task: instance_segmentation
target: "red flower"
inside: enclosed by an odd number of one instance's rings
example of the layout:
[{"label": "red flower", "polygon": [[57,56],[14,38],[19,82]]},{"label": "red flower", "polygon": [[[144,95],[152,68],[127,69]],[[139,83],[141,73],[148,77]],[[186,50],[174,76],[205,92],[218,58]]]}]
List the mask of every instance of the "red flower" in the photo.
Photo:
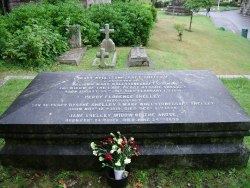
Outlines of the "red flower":
[{"label": "red flower", "polygon": [[131,158],[133,158],[137,157],[137,155],[132,155]]},{"label": "red flower", "polygon": [[122,152],[123,150],[124,152],[125,148],[124,146],[120,146]]},{"label": "red flower", "polygon": [[105,154],[105,159],[110,160],[110,162],[113,158],[111,154]]},{"label": "red flower", "polygon": [[123,140],[122,143],[122,145],[126,145],[127,142]]},{"label": "red flower", "polygon": [[106,140],[109,142],[113,142],[113,138],[111,137],[110,137]]}]

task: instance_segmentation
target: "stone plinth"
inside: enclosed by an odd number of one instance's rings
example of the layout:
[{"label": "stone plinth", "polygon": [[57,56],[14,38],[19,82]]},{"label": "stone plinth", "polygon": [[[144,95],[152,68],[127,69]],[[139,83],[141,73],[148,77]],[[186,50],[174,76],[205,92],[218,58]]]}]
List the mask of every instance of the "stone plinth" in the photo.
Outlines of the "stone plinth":
[{"label": "stone plinth", "polygon": [[148,66],[150,65],[150,61],[146,52],[145,48],[141,47],[135,47],[137,48],[132,48],[130,51],[129,56],[127,61],[127,65],[130,67],[143,66]]},{"label": "stone plinth", "polygon": [[138,167],[149,168],[158,166],[167,168],[178,167],[243,167],[247,165],[249,152],[243,142],[244,136],[249,136],[250,120],[248,116],[213,73],[209,71],[120,71],[116,72],[102,71],[102,72],[48,73],[40,73],[0,118],[0,137],[5,138],[6,143],[0,154],[2,165],[25,166],[43,168],[54,168],[89,169],[100,165],[97,158],[93,156],[89,145],[91,141],[106,138],[110,132],[120,131],[126,135],[135,137],[141,147],[141,156],[132,164]]}]

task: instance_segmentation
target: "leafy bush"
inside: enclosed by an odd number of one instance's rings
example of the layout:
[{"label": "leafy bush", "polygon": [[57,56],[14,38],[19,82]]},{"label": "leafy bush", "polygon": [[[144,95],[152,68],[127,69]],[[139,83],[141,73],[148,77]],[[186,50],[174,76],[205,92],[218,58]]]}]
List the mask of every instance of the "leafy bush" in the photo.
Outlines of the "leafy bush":
[{"label": "leafy bush", "polygon": [[68,33],[67,30],[69,25],[79,24],[81,26],[82,40],[85,45],[98,45],[98,41],[97,39],[99,35],[98,27],[99,26],[90,21],[85,10],[80,3],[73,1],[67,1],[64,3],[60,2],[54,5],[46,3],[44,4],[38,4],[38,5],[30,3],[13,10],[7,17],[7,22],[9,23],[7,29],[12,33],[18,29],[22,29],[26,26],[34,24],[29,20],[35,20],[46,27],[52,28],[53,30],[57,30],[62,36],[67,37]]},{"label": "leafy bush", "polygon": [[6,43],[5,48],[3,52],[3,57],[4,59],[13,61],[17,63],[23,67],[37,67],[41,68],[51,63],[52,60],[58,55],[65,51],[68,47],[66,39],[62,37],[59,33],[35,24],[31,26],[25,26],[23,30],[18,30],[9,37]]},{"label": "leafy bush", "polygon": [[150,4],[144,4],[145,7],[150,11],[151,11],[151,13],[153,17],[153,21],[155,22],[157,18],[157,9],[153,6]]},{"label": "leafy bush", "polygon": [[182,41],[182,36],[185,29],[185,24],[175,24],[174,27],[177,31],[178,33],[179,41]]},{"label": "leafy bush", "polygon": [[[240,3],[233,1],[229,2],[220,2],[220,6],[227,6],[236,7],[240,7]],[[216,6],[217,6],[217,3],[213,4]]]},{"label": "leafy bush", "polygon": [[169,2],[167,1],[158,1],[156,2],[155,2],[154,6],[157,8],[163,8],[168,6],[169,4]]},{"label": "leafy bush", "polygon": [[60,2],[54,5],[46,3],[42,4],[27,4],[15,9],[7,15],[1,17],[0,24],[1,27],[0,32],[1,36],[0,41],[0,58],[4,58],[23,67],[33,67],[40,68],[50,63],[52,63],[55,56],[60,54],[68,48],[67,39],[69,34],[68,29],[69,25],[78,24],[80,25],[82,36],[82,42],[86,45],[99,45],[98,37],[100,34],[98,30],[98,25],[90,21],[84,8],[78,3],[74,1],[68,1],[65,3]]},{"label": "leafy bush", "polygon": [[[151,11],[143,5],[138,3],[133,2],[127,3],[122,3],[118,2],[113,4],[105,4],[93,5],[89,10],[89,15],[91,20],[96,23],[99,23],[100,27],[104,27],[104,23],[109,23],[111,28],[115,28],[115,32],[112,34],[112,38],[117,46],[125,46],[142,45],[146,45],[149,39],[153,23],[153,17]],[[103,39],[103,36],[98,39],[100,40]]]}]

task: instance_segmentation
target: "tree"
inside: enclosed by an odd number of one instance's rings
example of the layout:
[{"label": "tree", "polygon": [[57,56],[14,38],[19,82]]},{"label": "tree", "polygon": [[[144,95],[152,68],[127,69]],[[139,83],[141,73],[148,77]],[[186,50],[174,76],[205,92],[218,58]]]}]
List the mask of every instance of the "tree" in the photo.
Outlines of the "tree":
[{"label": "tree", "polygon": [[[6,9],[6,5],[4,0],[1,0],[1,4],[2,14],[6,15],[5,14],[7,13]],[[1,15],[1,11],[0,9],[0,13]]]},{"label": "tree", "polygon": [[174,27],[177,31],[178,33],[179,41],[182,41],[182,36],[185,29],[185,25],[183,24],[175,24]]},{"label": "tree", "polygon": [[213,3],[213,0],[185,0],[184,6],[188,11],[189,9],[191,17],[190,18],[189,31],[191,31],[191,30],[193,15],[194,12],[198,12],[202,7],[207,9],[207,11],[209,7],[210,9]]}]

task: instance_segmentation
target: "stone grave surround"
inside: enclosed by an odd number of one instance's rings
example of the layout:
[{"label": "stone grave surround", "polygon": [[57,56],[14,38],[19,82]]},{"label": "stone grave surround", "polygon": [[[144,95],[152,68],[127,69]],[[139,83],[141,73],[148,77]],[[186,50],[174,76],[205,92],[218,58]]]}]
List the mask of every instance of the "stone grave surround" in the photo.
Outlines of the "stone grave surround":
[{"label": "stone grave surround", "polygon": [[129,67],[144,66],[150,66],[151,63],[144,47],[134,47],[136,48],[131,48],[131,50],[130,50],[127,62],[127,66]]},{"label": "stone grave surround", "polygon": [[102,165],[93,154],[89,144],[93,141],[106,138],[110,132],[120,131],[128,137],[133,135],[141,149],[141,156],[132,162],[132,166],[143,168],[162,167],[166,168],[181,167],[211,168],[216,167],[246,167],[249,157],[249,151],[243,142],[244,136],[249,136],[250,118],[239,105],[213,73],[209,71],[119,71],[115,72],[104,71],[100,72],[86,72],[40,73],[7,110],[0,119],[0,137],[5,139],[6,143],[4,147],[0,152],[0,159],[3,166],[11,165],[24,167],[41,168],[93,169]]}]

